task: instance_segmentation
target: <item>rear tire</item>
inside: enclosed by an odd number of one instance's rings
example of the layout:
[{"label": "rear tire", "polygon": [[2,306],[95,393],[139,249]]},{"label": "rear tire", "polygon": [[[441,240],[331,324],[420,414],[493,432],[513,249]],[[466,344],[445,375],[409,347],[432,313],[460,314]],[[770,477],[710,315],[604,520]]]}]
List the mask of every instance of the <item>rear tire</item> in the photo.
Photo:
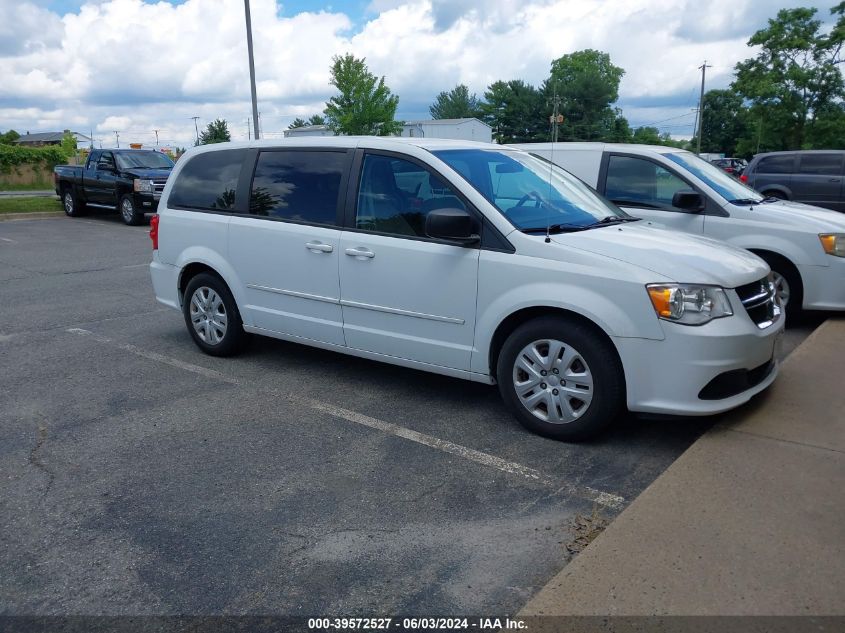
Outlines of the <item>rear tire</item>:
[{"label": "rear tire", "polygon": [[121,217],[126,224],[132,226],[140,225],[144,221],[145,217],[143,211],[138,210],[134,202],[133,196],[129,194],[125,194],[120,199],[118,207]]},{"label": "rear tire", "polygon": [[558,440],[577,441],[595,436],[614,421],[623,409],[625,393],[624,375],[620,362],[612,345],[587,325],[571,318],[550,316],[533,319],[518,327],[503,344],[497,363],[497,381],[504,402],[521,424],[534,433]]},{"label": "rear tire", "polygon": [[760,194],[767,198],[774,198],[780,200],[788,200],[787,196],[783,192],[775,190],[776,191],[765,191]]},{"label": "rear tire", "polygon": [[65,214],[69,217],[79,217],[85,214],[87,210],[85,204],[79,200],[72,187],[66,187],[62,193],[62,203]]},{"label": "rear tire", "polygon": [[246,341],[246,335],[236,303],[226,284],[218,276],[207,273],[199,273],[189,281],[183,296],[183,313],[187,328],[198,347],[204,352],[213,356],[231,356],[241,351]]}]

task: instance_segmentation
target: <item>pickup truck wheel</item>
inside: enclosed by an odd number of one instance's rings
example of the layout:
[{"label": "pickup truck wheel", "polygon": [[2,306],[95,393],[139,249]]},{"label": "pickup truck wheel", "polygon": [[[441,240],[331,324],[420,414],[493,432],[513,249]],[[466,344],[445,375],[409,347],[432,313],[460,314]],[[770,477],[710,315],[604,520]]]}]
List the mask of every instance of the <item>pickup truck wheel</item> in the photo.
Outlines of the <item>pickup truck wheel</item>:
[{"label": "pickup truck wheel", "polygon": [[502,397],[509,409],[526,428],[540,435],[561,440],[582,440],[597,434],[616,419],[624,403],[624,376],[618,357],[610,344],[585,324],[565,317],[544,317],[529,321],[516,329],[502,346],[497,365],[497,379]]},{"label": "pickup truck wheel", "polygon": [[68,188],[63,191],[62,198],[62,203],[65,214],[69,217],[78,217],[84,214],[86,210],[84,203],[80,202],[73,190]]},{"label": "pickup truck wheel", "polygon": [[128,225],[133,226],[141,224],[145,218],[143,211],[139,211],[136,207],[132,196],[128,194],[121,196],[119,207],[120,213],[124,222]]},{"label": "pickup truck wheel", "polygon": [[207,273],[200,273],[189,281],[183,297],[183,313],[188,330],[198,347],[205,353],[215,356],[229,356],[239,353],[246,341],[246,336],[236,303],[226,284],[217,276]]}]

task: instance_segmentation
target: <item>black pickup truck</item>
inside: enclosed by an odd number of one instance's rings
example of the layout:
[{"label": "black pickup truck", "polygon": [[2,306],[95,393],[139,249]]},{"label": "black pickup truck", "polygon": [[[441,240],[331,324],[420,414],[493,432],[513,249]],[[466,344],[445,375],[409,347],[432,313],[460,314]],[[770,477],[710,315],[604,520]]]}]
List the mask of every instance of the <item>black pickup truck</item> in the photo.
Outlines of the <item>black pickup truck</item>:
[{"label": "black pickup truck", "polygon": [[136,225],[145,221],[145,213],[152,213],[156,211],[161,194],[174,164],[169,157],[155,150],[111,149],[92,150],[84,166],[58,166],[54,168],[55,189],[62,201],[65,213],[69,216],[76,217],[84,214],[88,206],[118,209],[125,224]]}]

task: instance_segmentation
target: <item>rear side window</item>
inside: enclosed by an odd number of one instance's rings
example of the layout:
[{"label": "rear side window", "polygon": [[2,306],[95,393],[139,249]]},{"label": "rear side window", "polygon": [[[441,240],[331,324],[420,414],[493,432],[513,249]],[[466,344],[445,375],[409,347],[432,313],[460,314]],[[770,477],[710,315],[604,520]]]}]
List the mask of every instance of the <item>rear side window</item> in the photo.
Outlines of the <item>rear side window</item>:
[{"label": "rear side window", "polygon": [[805,154],[801,155],[799,172],[803,174],[834,175],[841,175],[843,170],[843,154]]},{"label": "rear side window", "polygon": [[754,171],[759,173],[776,174],[791,174],[794,170],[794,155],[777,155],[762,158]]},{"label": "rear side window", "polygon": [[249,209],[251,215],[311,223],[333,225],[337,223],[337,212],[342,180],[347,164],[347,152],[293,150],[264,152],[259,155],[252,184]]},{"label": "rear side window", "polygon": [[239,149],[207,152],[194,157],[183,167],[174,184],[168,202],[168,206],[215,210],[230,210],[234,208],[237,184],[246,150]]}]

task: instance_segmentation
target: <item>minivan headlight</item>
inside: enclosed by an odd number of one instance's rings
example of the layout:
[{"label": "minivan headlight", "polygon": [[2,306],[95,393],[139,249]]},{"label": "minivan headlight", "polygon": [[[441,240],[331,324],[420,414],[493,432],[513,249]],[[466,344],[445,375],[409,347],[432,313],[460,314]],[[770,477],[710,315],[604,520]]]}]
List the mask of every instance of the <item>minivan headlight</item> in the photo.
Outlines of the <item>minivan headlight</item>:
[{"label": "minivan headlight", "polygon": [[134,179],[133,183],[135,192],[144,193],[152,193],[153,189],[153,184],[152,180],[140,179]]},{"label": "minivan headlight", "polygon": [[733,315],[730,302],[724,289],[717,286],[682,284],[648,284],[646,288],[655,311],[660,319],[688,325],[701,325],[714,319]]},{"label": "minivan headlight", "polygon": [[819,234],[819,238],[825,253],[840,257],[845,257],[845,234],[839,233],[832,234]]}]

